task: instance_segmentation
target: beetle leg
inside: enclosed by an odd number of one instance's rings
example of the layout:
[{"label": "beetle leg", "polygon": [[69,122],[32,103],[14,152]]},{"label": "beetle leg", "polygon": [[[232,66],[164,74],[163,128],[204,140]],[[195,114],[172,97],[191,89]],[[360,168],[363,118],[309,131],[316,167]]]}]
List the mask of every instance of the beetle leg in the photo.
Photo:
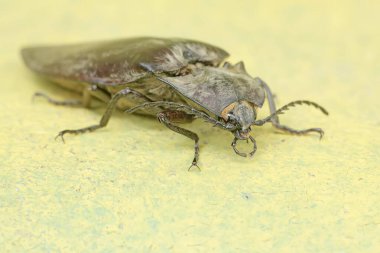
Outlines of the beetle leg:
[{"label": "beetle leg", "polygon": [[42,97],[46,99],[49,103],[59,106],[84,107],[90,107],[92,97],[95,97],[105,102],[108,102],[110,98],[109,97],[108,93],[100,89],[95,85],[91,85],[93,86],[83,89],[82,95],[82,99],[59,100],[54,99],[45,94],[40,92],[36,92],[31,99],[35,100],[33,99],[37,97]]},{"label": "beetle leg", "polygon": [[[273,95],[269,87],[264,81],[257,77],[254,79],[258,79],[261,83],[261,84],[265,91],[269,106],[270,112],[272,115],[275,111],[276,113],[276,108],[274,100]],[[276,122],[277,123],[279,124],[279,120],[277,115],[273,117],[272,117],[271,121],[274,126]]]},{"label": "beetle leg", "polygon": [[228,69],[232,67],[232,64],[229,62],[224,62],[223,66],[221,67],[224,68]]},{"label": "beetle leg", "polygon": [[74,107],[81,106],[83,105],[82,101],[78,99],[68,100],[57,100],[52,98],[45,94],[40,92],[35,92],[32,98],[33,101],[36,97],[42,97],[48,101],[49,103],[60,106],[70,106]]},{"label": "beetle leg", "polygon": [[[278,129],[293,134],[301,135],[313,132],[319,133],[320,137],[321,140],[325,132],[320,128],[312,128],[300,130],[297,130],[284,125],[280,124],[278,118],[277,119],[277,120],[272,121],[272,125]],[[300,100],[302,101],[294,101],[284,106],[277,111],[278,113],[283,107],[285,111],[290,106],[294,106],[298,104],[304,104],[311,105],[322,111],[325,115],[328,115],[328,113],[324,108],[313,102],[305,100]]]},{"label": "beetle leg", "polygon": [[195,152],[193,160],[191,166],[190,165],[189,170],[194,166],[195,166],[199,169],[200,169],[197,164],[197,163],[199,159],[199,138],[197,134],[186,129],[177,126],[173,124],[173,121],[177,121],[182,119],[186,119],[193,116],[180,111],[163,111],[159,113],[158,112],[157,117],[161,124],[162,123],[167,127],[173,131],[183,135],[191,139],[195,142],[194,146]]},{"label": "beetle leg", "polygon": [[[276,128],[289,133],[294,134],[301,135],[306,134],[311,132],[315,132],[319,133],[320,137],[321,140],[325,132],[320,128],[312,128],[301,130],[297,130],[284,125],[280,124],[279,119],[277,115],[274,116],[270,118],[273,126]],[[265,89],[267,98],[269,105],[270,113],[272,114],[276,112],[276,108],[272,93],[269,87],[265,82],[260,79],[263,88]],[[328,114],[326,110],[322,108],[321,110],[326,114]],[[310,101],[305,101],[308,102]]]},{"label": "beetle leg", "polygon": [[[235,152],[237,154],[243,157],[247,157],[247,155],[248,154],[241,152],[236,148],[237,142],[239,139],[235,137],[232,142],[231,145]],[[252,158],[255,153],[257,149],[257,145],[255,139],[251,136],[249,136],[249,140],[253,143],[253,149],[249,154],[250,158],[251,156]],[[247,142],[248,144],[248,140],[247,138]]]},{"label": "beetle leg", "polygon": [[114,95],[108,103],[106,110],[101,119],[99,123],[99,124],[79,129],[71,130],[67,129],[67,130],[60,131],[56,138],[61,137],[62,141],[64,141],[64,140],[63,136],[68,133],[73,134],[80,134],[82,133],[95,131],[95,130],[106,126],[120,98],[127,96],[132,94],[145,99],[150,102],[150,99],[138,92],[129,88],[125,88]]},{"label": "beetle leg", "polygon": [[273,123],[273,124],[276,128],[289,133],[294,134],[301,135],[306,134],[310,132],[315,132],[320,134],[320,138],[321,140],[324,135],[324,131],[320,128],[312,128],[301,130],[299,130],[293,129],[287,126],[279,124],[280,123]]}]

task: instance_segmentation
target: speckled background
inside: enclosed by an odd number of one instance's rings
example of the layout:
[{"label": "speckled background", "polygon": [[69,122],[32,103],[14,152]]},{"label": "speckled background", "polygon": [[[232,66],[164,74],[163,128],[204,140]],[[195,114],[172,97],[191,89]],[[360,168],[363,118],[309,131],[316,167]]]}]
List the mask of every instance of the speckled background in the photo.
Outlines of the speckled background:
[{"label": "speckled background", "polygon": [[[380,46],[380,6],[378,1],[120,1],[3,1],[0,10],[0,79],[0,252],[380,252],[380,133]],[[19,55],[21,46],[36,44],[57,44],[142,35],[191,38],[218,45],[231,53],[230,62],[245,61],[248,72],[265,80],[276,94],[278,106],[296,99],[311,99],[323,105],[331,112],[329,118],[310,107],[295,108],[281,117],[282,122],[297,128],[320,127],[325,128],[325,138],[321,141],[314,135],[299,137],[280,133],[269,126],[254,129],[258,150],[254,159],[245,159],[235,155],[230,146],[232,135],[200,122],[187,126],[199,134],[201,139],[200,171],[187,171],[193,155],[193,142],[167,129],[154,120],[117,112],[106,129],[79,136],[67,136],[66,144],[53,140],[59,129],[83,127],[98,122],[104,107],[95,110],[55,107],[42,100],[30,101],[34,91],[42,91],[56,98],[72,98],[71,93],[36,77],[24,67]],[[258,114],[263,117],[269,113],[266,107]],[[240,143],[240,148],[247,150],[251,147]]]}]

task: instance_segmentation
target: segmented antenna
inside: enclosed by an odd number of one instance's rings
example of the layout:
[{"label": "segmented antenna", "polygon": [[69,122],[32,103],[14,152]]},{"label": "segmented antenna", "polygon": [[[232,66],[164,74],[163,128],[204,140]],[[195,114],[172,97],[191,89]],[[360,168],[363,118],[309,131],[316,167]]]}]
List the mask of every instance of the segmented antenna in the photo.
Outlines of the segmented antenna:
[{"label": "segmented antenna", "polygon": [[278,110],[267,117],[261,120],[258,120],[254,122],[254,125],[258,125],[260,126],[272,120],[272,118],[276,116],[277,115],[282,114],[286,111],[291,107],[296,107],[294,106],[300,105],[307,104],[305,105],[313,106],[321,111],[326,115],[328,115],[329,114],[327,110],[321,106],[314,102],[306,100],[298,100],[289,103],[279,109]]},{"label": "segmented antenna", "polygon": [[197,118],[200,118],[214,125],[215,126],[231,131],[237,128],[233,125],[219,121],[211,117],[207,114],[201,111],[199,111],[187,105],[166,101],[157,101],[155,102],[147,102],[136,106],[125,111],[125,112],[130,113],[146,108],[149,108],[164,107],[167,109],[171,109],[180,110],[192,115],[193,115]]}]

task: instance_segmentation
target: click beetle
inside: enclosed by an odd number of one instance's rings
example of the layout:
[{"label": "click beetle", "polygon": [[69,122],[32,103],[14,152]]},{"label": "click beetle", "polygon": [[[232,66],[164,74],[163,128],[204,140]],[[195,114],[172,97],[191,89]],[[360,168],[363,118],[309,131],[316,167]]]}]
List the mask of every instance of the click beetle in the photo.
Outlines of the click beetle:
[{"label": "click beetle", "polygon": [[[169,39],[145,37],[118,40],[68,45],[24,48],[21,53],[26,65],[33,71],[67,88],[83,94],[82,100],[56,101],[41,93],[35,95],[45,97],[52,103],[58,105],[78,105],[89,106],[91,99],[95,98],[107,103],[107,108],[98,124],[79,129],[62,131],[57,135],[63,138],[66,133],[75,134],[93,131],[106,126],[115,107],[124,111],[157,117],[160,122],[170,129],[193,140],[195,144],[195,151],[191,166],[198,166],[199,152],[199,138],[197,134],[177,125],[199,118],[232,133],[234,137],[231,145],[236,154],[244,157],[253,156],[257,148],[255,139],[250,135],[253,126],[260,126],[270,121],[275,128],[294,134],[304,134],[315,131],[322,138],[324,131],[320,128],[311,128],[303,130],[296,130],[287,126],[280,124],[278,116],[290,107],[303,104],[312,105],[327,115],[328,113],[324,108],[313,102],[305,100],[294,101],[276,110],[271,90],[265,82],[257,77],[253,78],[246,71],[242,61],[233,65],[224,60],[230,55],[221,48],[194,40],[174,38]],[[253,145],[252,151],[248,154],[239,151],[236,146],[238,140],[249,140]],[[268,100],[270,115],[262,119],[257,120],[257,110],[263,106],[265,99]]]}]

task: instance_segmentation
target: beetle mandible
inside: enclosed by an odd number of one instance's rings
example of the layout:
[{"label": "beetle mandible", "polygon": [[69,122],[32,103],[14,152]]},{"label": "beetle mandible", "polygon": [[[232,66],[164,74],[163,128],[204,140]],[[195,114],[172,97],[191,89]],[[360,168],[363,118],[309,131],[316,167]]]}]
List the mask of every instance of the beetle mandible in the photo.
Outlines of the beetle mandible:
[{"label": "beetle mandible", "polygon": [[[277,110],[273,98],[272,92],[266,83],[258,77],[253,78],[246,72],[243,62],[239,62],[234,65],[224,61],[230,54],[216,46],[192,40],[175,38],[171,39],[144,37],[110,41],[58,46],[23,48],[22,56],[27,66],[35,72],[67,88],[83,94],[82,101],[57,101],[40,92],[35,95],[45,97],[50,102],[57,105],[78,105],[89,106],[92,97],[107,103],[107,108],[98,124],[79,129],[61,131],[57,136],[63,137],[66,133],[75,134],[93,131],[106,126],[115,107],[128,112],[156,116],[160,122],[170,129],[195,141],[195,151],[191,166],[198,166],[199,154],[199,138],[197,134],[177,125],[179,123],[190,122],[197,118],[202,119],[233,134],[232,148],[240,157],[253,156],[257,148],[255,139],[250,135],[253,126],[260,126],[270,121],[275,128],[294,134],[319,133],[321,139],[324,133],[321,128],[313,128],[297,130],[281,124],[277,116],[292,106],[304,104],[314,106],[327,115],[328,113],[323,107],[311,101],[299,100],[290,103]],[[239,151],[236,146],[238,140],[250,140],[254,149],[248,154]],[[271,114],[262,120],[257,120],[257,110],[263,106],[266,97]]]}]

